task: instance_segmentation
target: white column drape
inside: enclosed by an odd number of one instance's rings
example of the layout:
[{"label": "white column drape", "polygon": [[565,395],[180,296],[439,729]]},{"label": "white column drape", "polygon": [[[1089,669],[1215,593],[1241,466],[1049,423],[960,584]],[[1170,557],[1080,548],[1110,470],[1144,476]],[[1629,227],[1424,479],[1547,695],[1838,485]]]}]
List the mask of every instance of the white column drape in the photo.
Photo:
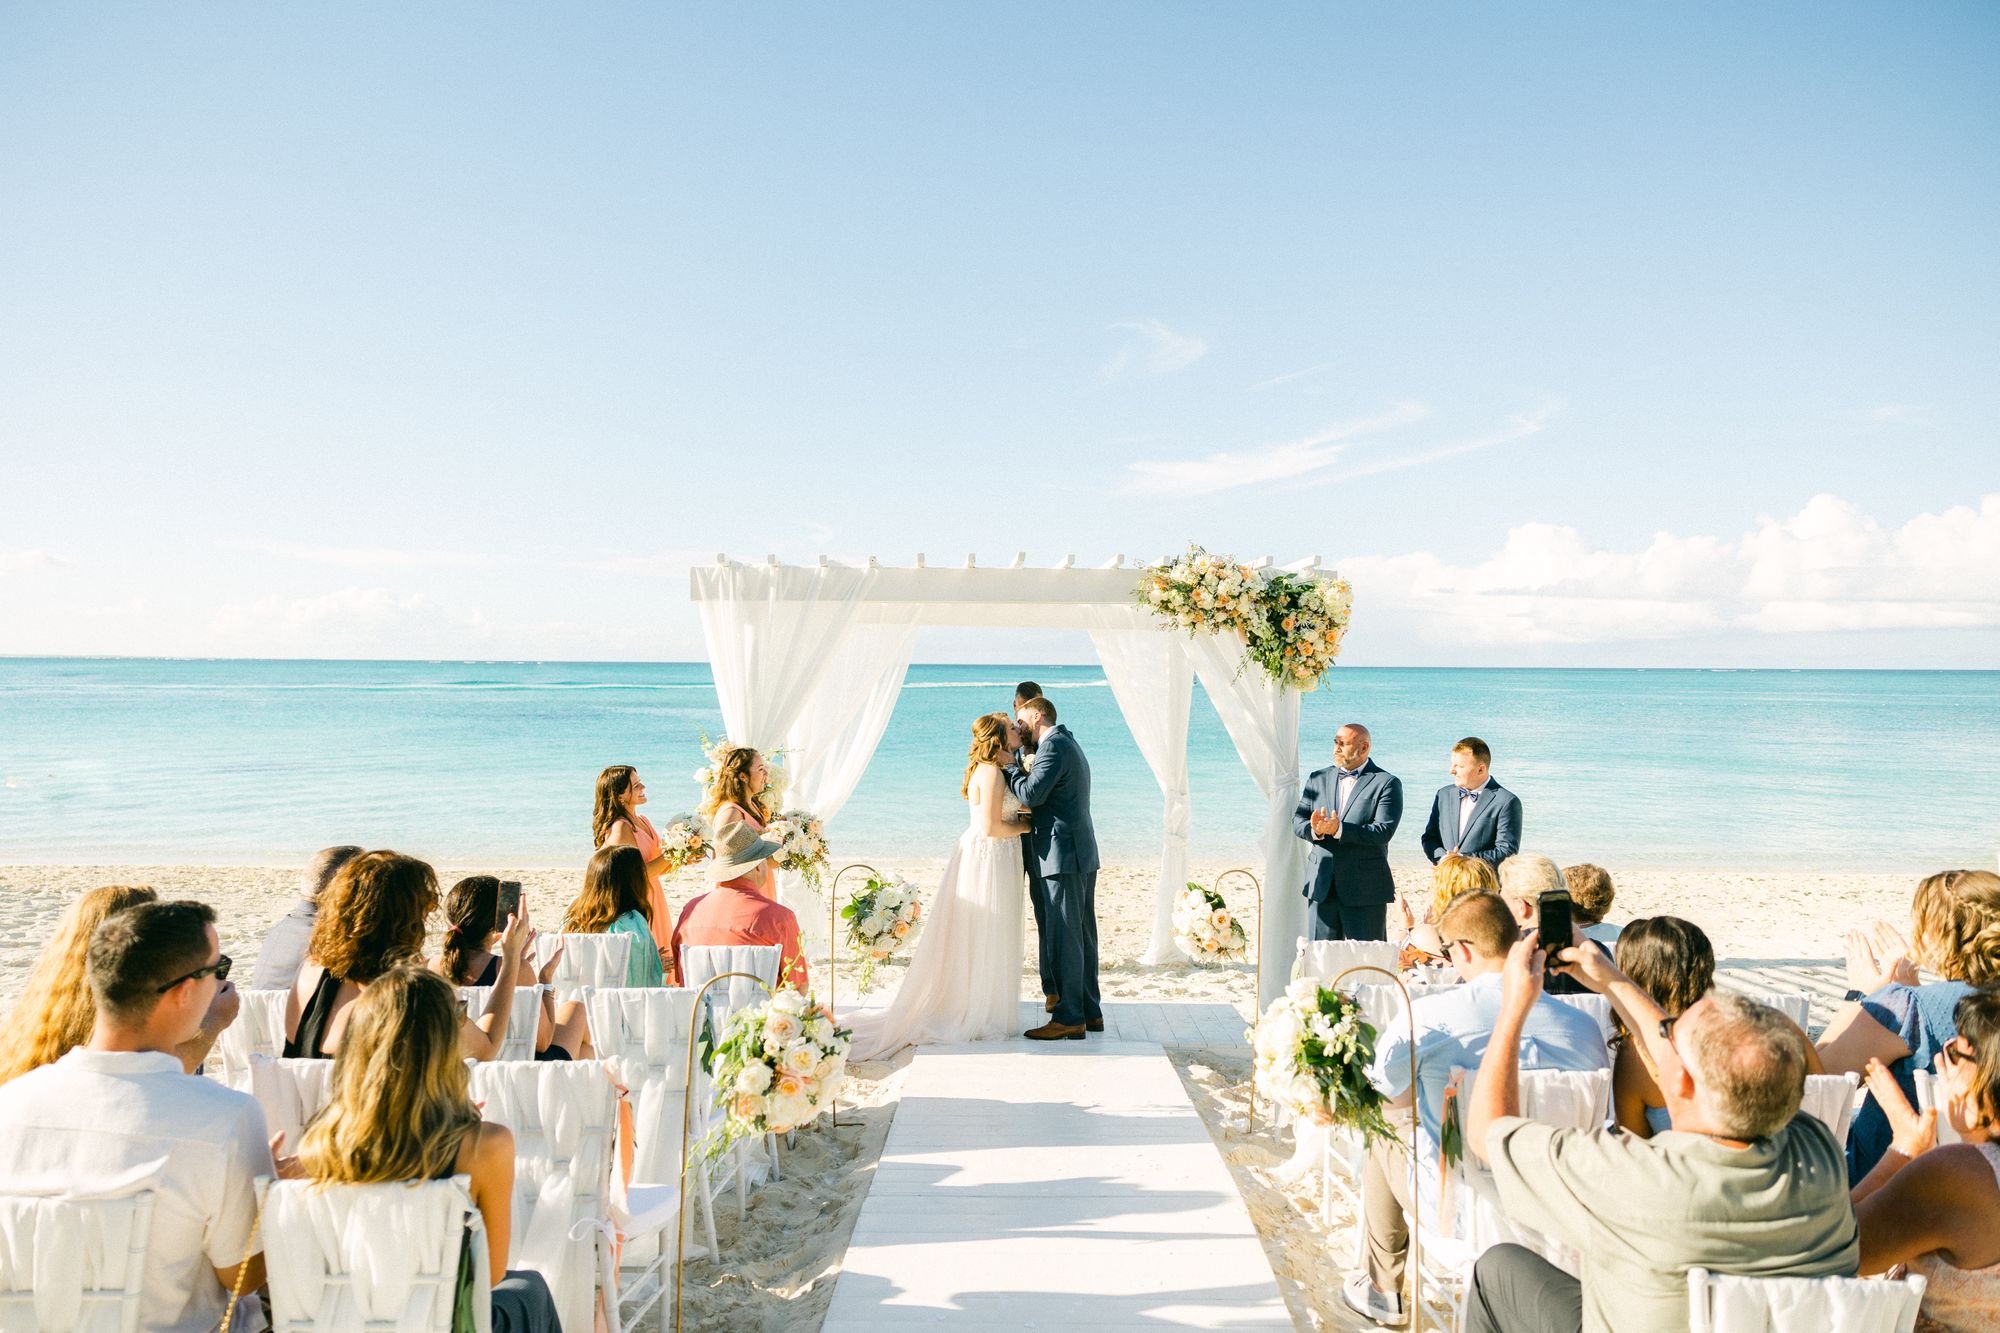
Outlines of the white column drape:
[{"label": "white column drape", "polygon": [[1301,891],[1302,845],[1292,832],[1291,819],[1299,794],[1300,693],[1276,684],[1254,664],[1246,665],[1239,640],[1201,633],[1182,640],[1195,669],[1247,769],[1269,804],[1261,842],[1263,865],[1258,951],[1261,964],[1260,1010],[1284,990],[1298,937],[1305,933],[1306,911]]},{"label": "white column drape", "polygon": [[848,566],[751,566],[733,563],[694,570],[694,584],[716,690],[728,740],[764,749],[782,747],[854,620],[878,570]]},{"label": "white column drape", "polygon": [[[902,689],[917,636],[916,607],[876,607],[874,621],[853,625],[827,663],[819,684],[789,730],[786,745],[791,786],[786,803],[792,807],[811,811],[829,826],[856,789],[886,729]],[[779,898],[798,915],[808,952],[826,947],[827,905],[824,897],[813,893],[796,874],[787,871],[779,875]],[[836,836],[829,827],[830,844]]]},{"label": "white column drape", "polygon": [[1191,814],[1187,744],[1193,670],[1178,630],[1161,624],[1136,608],[1103,606],[1091,608],[1091,639],[1114,697],[1163,794],[1163,840],[1149,945],[1138,961],[1149,965],[1187,960],[1172,938],[1172,902],[1186,884]]}]

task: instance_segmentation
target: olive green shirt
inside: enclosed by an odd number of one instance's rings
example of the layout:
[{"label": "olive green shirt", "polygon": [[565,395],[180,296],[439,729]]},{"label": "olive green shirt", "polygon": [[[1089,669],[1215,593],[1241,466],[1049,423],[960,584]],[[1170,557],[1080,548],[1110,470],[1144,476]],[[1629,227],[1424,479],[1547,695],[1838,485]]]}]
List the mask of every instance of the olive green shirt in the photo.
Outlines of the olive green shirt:
[{"label": "olive green shirt", "polygon": [[1776,1134],[1735,1149],[1705,1136],[1669,1130],[1647,1140],[1615,1130],[1562,1129],[1516,1117],[1501,1118],[1488,1130],[1488,1159],[1508,1218],[1576,1248],[1581,1254],[1583,1333],[1683,1333],[1688,1325],[1687,1271],[1693,1267],[1750,1276],[1852,1276],[1859,1263],[1858,1229],[1849,1200],[1844,1156],[1820,1120],[1802,1113]]}]

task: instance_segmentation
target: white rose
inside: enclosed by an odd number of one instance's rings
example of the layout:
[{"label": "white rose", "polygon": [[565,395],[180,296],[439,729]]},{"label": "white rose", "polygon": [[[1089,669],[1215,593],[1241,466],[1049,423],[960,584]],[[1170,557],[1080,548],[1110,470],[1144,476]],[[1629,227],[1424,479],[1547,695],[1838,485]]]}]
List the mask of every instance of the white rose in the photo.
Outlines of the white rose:
[{"label": "white rose", "polygon": [[789,1072],[803,1076],[811,1074],[819,1061],[819,1052],[810,1043],[798,1042],[787,1047],[782,1053],[780,1060],[780,1066]]},{"label": "white rose", "polygon": [[1316,1003],[1319,986],[1319,979],[1314,977],[1300,977],[1290,982],[1286,988],[1285,997],[1294,1004]]},{"label": "white rose", "polygon": [[734,1087],[737,1092],[752,1095],[760,1095],[767,1091],[771,1083],[772,1076],[769,1066],[760,1061],[753,1060],[745,1064],[736,1077]]},{"label": "white rose", "polygon": [[774,1003],[772,1013],[766,1018],[764,1030],[767,1047],[774,1043],[780,1048],[788,1046],[799,1037],[803,1029],[803,1023],[797,1014],[777,1009]]},{"label": "white rose", "polygon": [[796,1018],[804,1013],[807,1007],[807,998],[798,991],[782,987],[769,1001],[770,1010],[775,1014],[781,1013],[790,1015]]}]

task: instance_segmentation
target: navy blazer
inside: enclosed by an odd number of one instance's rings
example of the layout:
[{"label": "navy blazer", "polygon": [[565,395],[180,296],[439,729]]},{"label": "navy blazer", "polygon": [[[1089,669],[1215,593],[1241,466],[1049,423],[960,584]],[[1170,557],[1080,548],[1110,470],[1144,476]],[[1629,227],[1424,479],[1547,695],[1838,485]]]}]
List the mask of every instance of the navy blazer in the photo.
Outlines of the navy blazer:
[{"label": "navy blazer", "polygon": [[1350,907],[1386,904],[1395,898],[1395,888],[1388,860],[1388,846],[1400,822],[1403,805],[1401,780],[1369,761],[1362,765],[1346,810],[1340,814],[1340,837],[1314,837],[1309,818],[1315,809],[1335,810],[1338,774],[1333,766],[1312,773],[1304,785],[1293,818],[1294,834],[1308,843],[1304,896],[1314,904],[1330,898]]},{"label": "navy blazer", "polygon": [[1083,752],[1065,726],[1057,725],[1044,735],[1036,751],[1032,767],[1025,769],[1018,763],[1005,767],[1003,775],[1017,800],[1032,811],[1032,827],[1026,848],[1045,876],[1086,875],[1100,870],[1098,851],[1090,810],[1090,769]]},{"label": "navy blazer", "polygon": [[1480,790],[1469,827],[1461,833],[1458,824],[1460,798],[1458,786],[1448,785],[1438,790],[1421,844],[1427,857],[1434,865],[1452,851],[1486,861],[1497,868],[1499,863],[1519,851],[1521,843],[1522,813],[1520,799],[1490,777]]}]

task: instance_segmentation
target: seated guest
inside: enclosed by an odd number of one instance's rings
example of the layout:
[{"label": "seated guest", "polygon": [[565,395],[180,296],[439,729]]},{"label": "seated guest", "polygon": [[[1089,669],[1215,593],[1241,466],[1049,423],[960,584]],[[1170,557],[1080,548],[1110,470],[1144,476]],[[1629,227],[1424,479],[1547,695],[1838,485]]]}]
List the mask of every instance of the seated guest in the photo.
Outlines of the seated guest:
[{"label": "seated guest", "polygon": [[672,937],[670,959],[676,984],[681,984],[681,951],[689,946],[774,945],[780,946],[779,984],[810,992],[797,918],[789,908],[760,894],[755,870],[773,855],[778,845],[761,837],[741,821],[718,830],[715,871],[718,881],[714,889],[691,900],[683,909]]},{"label": "seated guest", "polygon": [[1578,935],[1610,948],[1616,943],[1621,927],[1605,922],[1615,900],[1615,888],[1609,873],[1599,866],[1584,863],[1562,869],[1561,874],[1573,900],[1573,918]]},{"label": "seated guest", "polygon": [[255,1234],[255,1180],[275,1170],[263,1114],[252,1098],[213,1081],[187,1075],[176,1049],[196,1035],[231,967],[219,946],[212,909],[194,902],[144,902],[107,916],[92,933],[85,972],[96,1015],[89,1043],[0,1086],[0,1191],[33,1193],[89,1192],[136,1180],[156,1193],[150,1239],[146,1249],[138,1325],[152,1333],[212,1333],[220,1324],[241,1266],[245,1292],[263,1285],[263,1261]]},{"label": "seated guest", "polygon": [[[1709,939],[1697,925],[1679,918],[1662,916],[1632,920],[1620,935],[1615,952],[1616,966],[1636,983],[1669,1019],[1675,1019],[1713,990],[1716,959]],[[1616,1122],[1631,1133],[1647,1138],[1671,1128],[1667,1107],[1645,1046],[1621,1027],[1615,1043],[1613,1106]],[[1807,1074],[1822,1073],[1821,1062],[1805,1033],[1792,1025],[1805,1045]]]},{"label": "seated guest", "polygon": [[598,849],[587,868],[582,890],[564,913],[563,931],[580,934],[622,934],[631,937],[625,985],[633,987],[666,985],[661,956],[655,945],[650,919],[650,892],[645,859],[636,847],[614,845]]},{"label": "seated guest", "polygon": [[[455,986],[494,986],[504,962],[498,950],[502,932],[498,912],[501,881],[494,876],[470,876],[455,884],[446,898],[446,931],[441,954],[430,962],[430,968]],[[543,988],[534,1050],[538,1059],[571,1059],[586,1055],[588,1028],[582,1005],[574,1000],[557,1007],[551,987],[562,953],[559,946],[534,978]]]},{"label": "seated guest", "polygon": [[[1992,1224],[2000,1208],[2000,1040],[2000,991],[1985,988],[1962,997],[1955,1008],[1956,1035],[1941,1049],[1939,1110],[1917,1114],[1886,1067],[1873,1061],[1867,1078],[1871,1094],[1882,1102],[1893,1131],[1891,1145],[1871,1173],[1851,1192],[1861,1237],[1860,1272],[1870,1276],[1902,1263],[1927,1279],[1919,1326],[1929,1333],[1976,1333],[2000,1325],[2000,1233]],[[1936,1146],[1937,1116],[1945,1116],[1963,1142]]]},{"label": "seated guest", "polygon": [[425,1181],[468,1175],[472,1198],[482,1217],[487,1238],[494,1333],[558,1329],[553,1297],[539,1273],[508,1271],[514,1177],[514,1140],[507,1126],[484,1122],[470,1097],[468,1071],[460,1055],[457,993],[441,977],[413,965],[396,965],[381,975],[352,1005],[344,1042],[333,1066],[330,1100],[306,1128],[298,1156],[305,1176],[325,1185]]},{"label": "seated guest", "polygon": [[1446,857],[1434,867],[1431,880],[1432,891],[1420,921],[1400,896],[1396,903],[1406,940],[1401,965],[1407,968],[1423,962],[1444,960],[1445,951],[1439,939],[1436,925],[1446,908],[1461,895],[1477,891],[1498,891],[1498,879],[1491,864],[1477,858],[1453,854]]},{"label": "seated guest", "polygon": [[[1563,873],[1549,857],[1529,853],[1518,853],[1501,862],[1498,871],[1500,891],[1522,930],[1537,928],[1539,919],[1539,898],[1543,893],[1568,890]],[[1579,994],[1585,990],[1573,977],[1557,972],[1546,978],[1545,992],[1552,995]],[[1579,927],[1575,932],[1580,938],[1583,933]]]},{"label": "seated guest", "polygon": [[319,899],[338,870],[364,849],[346,845],[328,848],[317,853],[301,874],[301,899],[266,931],[249,984],[252,989],[291,989],[304,963],[318,910]]},{"label": "seated guest", "polygon": [[1563,1129],[1520,1118],[1517,1044],[1541,994],[1544,956],[1530,936],[1515,946],[1506,963],[1500,1014],[1466,1103],[1466,1150],[1490,1166],[1501,1204],[1510,1220],[1573,1248],[1582,1256],[1579,1279],[1521,1245],[1503,1244],[1486,1251],[1476,1263],[1466,1301],[1465,1327],[1473,1333],[1588,1329],[1641,1333],[1678,1333],[1688,1327],[1687,1269],[1761,1277],[1853,1275],[1860,1248],[1838,1145],[1821,1121],[1800,1111],[1807,1063],[1797,1029],[1773,1009],[1742,997],[1714,991],[1669,1024],[1651,998],[1595,945],[1572,946],[1560,956],[1585,985],[1610,998],[1626,1030],[1646,1043],[1676,1131],[1647,1140],[1613,1129]]},{"label": "seated guest", "polygon": [[636,846],[645,858],[648,878],[648,918],[656,935],[655,949],[664,953],[671,926],[663,879],[674,870],[672,858],[663,851],[661,838],[652,823],[638,808],[648,800],[644,783],[631,765],[614,765],[602,770],[596,784],[592,818],[593,846],[626,845]]},{"label": "seated guest", "polygon": [[[1850,1002],[1838,1009],[1818,1043],[1828,1073],[1864,1072],[1870,1059],[1886,1065],[1908,1099],[1915,1100],[1913,1072],[1928,1068],[1956,1034],[1954,1015],[1958,1002],[1975,987],[2000,983],[2000,875],[1985,871],[1959,870],[1932,875],[1918,884],[1912,905],[1910,946],[1904,951],[1892,928],[1878,924],[1876,936],[1893,944],[1884,957],[1850,949]],[[1889,1145],[1891,1131],[1879,1100],[1870,1097],[1855,1115],[1848,1146],[1851,1178],[1865,1178]],[[1917,985],[1918,966],[1936,973],[1943,980]]]},{"label": "seated guest", "polygon": [[[89,1040],[97,1011],[86,977],[89,942],[97,926],[109,916],[128,907],[158,900],[154,890],[144,886],[107,886],[86,892],[64,912],[30,972],[19,1000],[0,1028],[0,1083],[53,1061]],[[198,1033],[177,1051],[187,1072],[197,1072],[219,1036],[236,1018],[241,1001],[232,982],[218,985],[215,997]]]},{"label": "seated guest", "polygon": [[[337,1052],[349,1007],[376,978],[400,963],[421,961],[428,918],[438,905],[436,876],[428,863],[391,851],[368,851],[348,860],[334,876],[322,897],[306,960],[287,1004],[285,1057],[326,1059]],[[463,1055],[483,1061],[497,1058],[504,1040],[516,980],[522,973],[522,958],[533,937],[524,911],[509,921],[500,941],[502,962],[485,1013],[463,1023]]]},{"label": "seated guest", "polygon": [[[1499,896],[1477,891],[1457,899],[1446,910],[1439,925],[1453,965],[1466,984],[1416,999],[1411,1007],[1416,1055],[1415,1185],[1433,1217],[1440,1197],[1439,1132],[1446,1089],[1454,1067],[1474,1068],[1493,1033],[1502,998],[1501,969],[1520,932]],[[1378,1322],[1402,1320],[1401,1295],[1408,1248],[1407,1214],[1412,1197],[1412,1164],[1401,1144],[1379,1140],[1370,1146],[1363,1177],[1363,1204],[1368,1270],[1351,1275],[1342,1292],[1347,1306]],[[1604,1069],[1609,1061],[1597,1021],[1575,1006],[1543,998],[1514,1033],[1528,1067],[1569,1070]],[[1396,1106],[1410,1106],[1410,1031],[1392,1020],[1378,1041],[1369,1079]]]}]

